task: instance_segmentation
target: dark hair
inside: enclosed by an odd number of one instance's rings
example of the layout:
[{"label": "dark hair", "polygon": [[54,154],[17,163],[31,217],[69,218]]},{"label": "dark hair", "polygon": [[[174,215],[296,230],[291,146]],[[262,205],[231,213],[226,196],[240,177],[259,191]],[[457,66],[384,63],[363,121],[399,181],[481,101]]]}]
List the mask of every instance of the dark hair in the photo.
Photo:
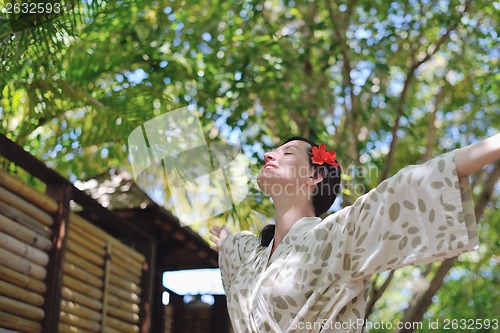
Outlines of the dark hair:
[{"label": "dark hair", "polygon": [[[323,176],[323,180],[317,184],[316,190],[313,195],[313,205],[316,216],[320,216],[328,210],[335,200],[340,190],[341,170],[341,166],[333,166],[325,163],[322,165],[313,164],[311,158],[309,158],[309,162],[315,171],[316,174],[319,173]],[[265,247],[269,246],[270,243],[274,237],[275,231],[275,224],[268,224],[262,228],[259,235],[261,245]],[[303,141],[308,143],[312,146],[308,151],[310,157],[312,157],[312,147],[319,145],[310,140],[299,136],[295,136],[286,140],[282,145],[295,140]]]}]

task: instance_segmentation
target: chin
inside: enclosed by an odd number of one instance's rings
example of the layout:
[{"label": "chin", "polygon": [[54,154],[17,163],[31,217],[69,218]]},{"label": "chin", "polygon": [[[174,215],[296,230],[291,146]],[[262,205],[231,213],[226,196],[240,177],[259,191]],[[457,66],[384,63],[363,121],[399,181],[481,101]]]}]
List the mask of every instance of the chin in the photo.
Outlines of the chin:
[{"label": "chin", "polygon": [[269,195],[270,191],[270,187],[272,186],[272,183],[269,178],[262,175],[262,173],[259,173],[256,180],[259,188],[264,194]]},{"label": "chin", "polygon": [[280,186],[278,185],[282,183],[278,177],[271,175],[263,174],[263,172],[261,172],[257,177],[257,183],[260,189],[263,193],[267,195],[271,195],[273,187]]},{"label": "chin", "polygon": [[278,177],[275,175],[268,175],[261,173],[257,177],[257,183],[261,191],[265,194],[269,196],[273,197],[277,195],[279,196],[285,194],[286,190],[294,192],[294,190],[297,186],[297,179],[289,179],[285,177]]}]

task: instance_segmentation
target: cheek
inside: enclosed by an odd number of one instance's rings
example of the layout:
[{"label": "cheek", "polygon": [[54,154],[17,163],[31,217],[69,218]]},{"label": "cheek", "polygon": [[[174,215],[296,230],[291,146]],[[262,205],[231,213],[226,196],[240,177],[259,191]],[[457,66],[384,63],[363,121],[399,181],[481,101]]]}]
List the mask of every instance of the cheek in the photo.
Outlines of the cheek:
[{"label": "cheek", "polygon": [[298,162],[296,162],[292,167],[291,169],[294,177],[301,180],[308,180],[310,176],[313,173],[309,164],[302,161]]}]

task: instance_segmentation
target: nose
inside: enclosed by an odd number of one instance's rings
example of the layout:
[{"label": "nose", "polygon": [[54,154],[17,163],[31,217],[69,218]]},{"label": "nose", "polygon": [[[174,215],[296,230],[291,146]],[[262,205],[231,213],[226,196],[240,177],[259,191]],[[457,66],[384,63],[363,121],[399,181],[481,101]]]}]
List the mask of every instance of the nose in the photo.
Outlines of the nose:
[{"label": "nose", "polygon": [[271,160],[275,160],[276,159],[274,155],[276,153],[273,151],[269,152],[266,152],[264,155],[264,159],[265,163],[266,163]]}]

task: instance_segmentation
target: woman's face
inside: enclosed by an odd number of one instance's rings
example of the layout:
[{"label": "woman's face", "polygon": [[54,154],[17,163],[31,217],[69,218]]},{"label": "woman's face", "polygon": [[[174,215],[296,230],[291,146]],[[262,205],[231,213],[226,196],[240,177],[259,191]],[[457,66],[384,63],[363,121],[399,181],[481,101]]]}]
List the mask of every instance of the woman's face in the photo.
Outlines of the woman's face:
[{"label": "woman's face", "polygon": [[270,152],[264,154],[265,164],[257,177],[257,181],[260,189],[266,194],[271,196],[284,194],[291,195],[297,195],[301,191],[307,190],[308,185],[312,185],[311,178],[315,173],[309,162],[310,158],[308,152],[311,148],[309,143],[299,140],[294,140],[287,143]]}]

